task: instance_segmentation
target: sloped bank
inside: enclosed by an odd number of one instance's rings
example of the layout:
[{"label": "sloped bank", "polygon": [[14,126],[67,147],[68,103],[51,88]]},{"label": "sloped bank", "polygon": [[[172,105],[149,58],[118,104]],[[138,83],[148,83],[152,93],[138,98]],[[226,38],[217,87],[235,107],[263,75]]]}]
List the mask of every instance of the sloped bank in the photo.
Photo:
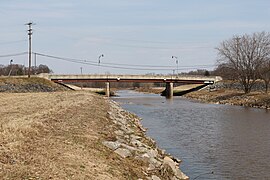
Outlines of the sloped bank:
[{"label": "sloped bank", "polygon": [[266,109],[270,109],[270,96],[269,92],[268,94],[260,92],[252,92],[248,94],[246,94],[238,90],[224,89],[220,89],[213,91],[205,90],[194,92],[185,95],[183,96],[189,99],[194,99],[200,101],[200,102],[218,104],[224,104],[241,106],[259,108]]},{"label": "sloped bank", "polygon": [[131,158],[136,160],[140,162],[145,165],[142,167],[148,167],[143,169],[143,173],[146,175],[147,179],[153,180],[166,179],[189,179],[179,168],[179,164],[181,161],[167,154],[162,150],[157,147],[155,141],[145,135],[145,130],[142,126],[138,117],[122,109],[117,103],[113,101],[109,101],[110,107],[110,111],[108,112],[109,118],[113,121],[112,129],[114,129],[114,138],[102,141],[102,144],[109,148],[109,149],[123,158]]}]

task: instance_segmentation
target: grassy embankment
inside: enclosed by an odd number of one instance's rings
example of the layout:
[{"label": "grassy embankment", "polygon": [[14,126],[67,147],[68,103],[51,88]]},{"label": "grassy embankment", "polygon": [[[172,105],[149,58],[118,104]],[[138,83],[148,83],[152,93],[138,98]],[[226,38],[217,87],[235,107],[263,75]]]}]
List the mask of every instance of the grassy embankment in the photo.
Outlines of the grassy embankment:
[{"label": "grassy embankment", "polygon": [[111,152],[101,144],[101,139],[105,139],[112,138],[109,126],[111,121],[107,118],[108,105],[102,98],[88,93],[65,92],[49,93],[0,94],[0,112],[1,116],[0,127],[0,141],[1,145],[0,154],[0,162],[1,168],[0,179],[65,179],[127,179],[132,176],[136,177],[141,176],[143,177],[142,172],[135,162],[128,159],[122,159],[115,154]]},{"label": "grassy embankment", "polygon": [[[0,112],[1,116],[0,125],[0,179],[104,179],[127,179],[132,176],[136,177],[140,176],[144,177],[141,170],[137,164],[128,159],[123,160],[115,154],[113,154],[105,147],[101,143],[101,139],[105,139],[112,138],[109,127],[110,123],[107,114],[109,106],[103,98],[86,92],[80,93],[69,91],[65,92],[43,93],[0,93]],[[0,86],[7,85],[13,88],[7,88],[7,92],[24,92],[31,91],[31,86],[38,84],[51,90],[64,90],[58,85],[46,80],[38,78],[0,78]]]}]

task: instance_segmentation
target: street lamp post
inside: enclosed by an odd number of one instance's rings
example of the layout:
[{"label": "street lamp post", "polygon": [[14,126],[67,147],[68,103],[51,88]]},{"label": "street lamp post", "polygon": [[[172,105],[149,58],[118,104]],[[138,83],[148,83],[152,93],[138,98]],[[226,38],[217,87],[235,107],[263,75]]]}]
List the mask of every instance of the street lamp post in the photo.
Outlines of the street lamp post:
[{"label": "street lamp post", "polygon": [[10,76],[12,71],[12,65],[13,59],[11,59],[10,62],[10,70],[8,76]]},{"label": "street lamp post", "polygon": [[178,57],[174,56],[172,56],[172,59],[176,59],[177,71],[176,70],[178,76]]},{"label": "street lamp post", "polygon": [[[102,54],[98,57],[98,66],[100,66],[101,60],[100,59],[101,59],[101,57],[104,57],[104,54]],[[99,69],[101,69],[99,68]],[[98,71],[100,71],[98,70]],[[100,73],[98,72],[98,73]]]},{"label": "street lamp post", "polygon": [[105,56],[103,55],[105,54],[101,54],[98,58],[98,65],[100,65],[100,61],[101,63],[100,58]]}]

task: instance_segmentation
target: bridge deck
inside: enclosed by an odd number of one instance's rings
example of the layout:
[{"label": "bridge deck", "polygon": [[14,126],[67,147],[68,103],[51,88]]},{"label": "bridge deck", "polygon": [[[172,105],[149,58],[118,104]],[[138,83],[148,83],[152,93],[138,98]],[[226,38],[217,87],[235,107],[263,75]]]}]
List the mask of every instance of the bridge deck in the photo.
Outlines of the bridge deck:
[{"label": "bridge deck", "polygon": [[222,78],[218,76],[165,76],[160,76],[138,75],[86,75],[88,74],[82,75],[63,75],[47,74],[43,74],[42,77],[49,79],[53,81],[68,82],[137,82],[152,83],[157,82],[164,83],[168,82],[177,83],[198,84],[211,84],[216,82],[222,80]]}]

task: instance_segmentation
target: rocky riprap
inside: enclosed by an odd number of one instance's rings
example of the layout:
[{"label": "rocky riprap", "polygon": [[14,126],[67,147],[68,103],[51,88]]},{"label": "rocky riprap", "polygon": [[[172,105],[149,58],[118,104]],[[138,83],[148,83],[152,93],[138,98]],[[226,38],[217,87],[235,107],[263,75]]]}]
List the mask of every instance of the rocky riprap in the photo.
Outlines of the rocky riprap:
[{"label": "rocky riprap", "polygon": [[179,168],[179,164],[181,161],[167,154],[162,150],[157,147],[155,141],[145,135],[145,130],[142,126],[139,118],[134,115],[123,110],[117,103],[109,100],[111,110],[108,113],[109,117],[113,122],[113,126],[115,138],[106,140],[101,143],[112,151],[117,154],[122,158],[133,158],[143,163],[148,165],[148,169],[144,169],[144,173],[149,180],[171,179],[173,180],[186,179],[190,179],[184,174],[183,174]]},{"label": "rocky riprap", "polygon": [[32,84],[20,85],[10,84],[7,84],[0,86],[0,92],[15,92],[13,93],[20,92],[52,92],[57,91],[56,88],[51,87],[40,84]]}]

